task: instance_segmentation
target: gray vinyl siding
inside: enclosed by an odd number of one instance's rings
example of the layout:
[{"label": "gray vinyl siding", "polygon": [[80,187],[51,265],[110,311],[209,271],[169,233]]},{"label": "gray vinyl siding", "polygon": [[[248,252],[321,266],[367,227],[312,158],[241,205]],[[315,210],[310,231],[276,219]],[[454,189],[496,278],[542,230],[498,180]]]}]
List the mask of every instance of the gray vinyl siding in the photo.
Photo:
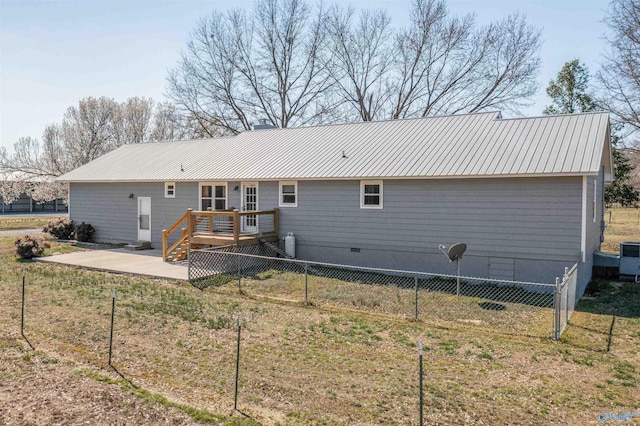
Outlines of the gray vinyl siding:
[{"label": "gray vinyl siding", "polygon": [[[583,295],[587,285],[592,276],[593,262],[593,253],[600,250],[602,237],[604,228],[604,216],[603,179],[604,171],[601,171],[599,176],[587,176],[586,201],[586,246],[585,261],[581,266],[579,277],[578,298]],[[594,184],[596,188],[595,200],[594,197]],[[595,207],[595,222],[594,219],[594,205]]]},{"label": "gray vinyl siding", "polygon": [[[384,209],[360,209],[360,181],[298,181],[298,208],[280,208],[280,237],[292,231],[296,236],[298,258],[390,268],[411,269],[447,273],[453,272],[453,267],[438,249],[439,244],[467,243],[468,250],[463,260],[463,273],[489,277],[491,258],[514,258],[513,279],[551,282],[562,273],[564,266],[572,266],[581,256],[582,177],[564,178],[417,180],[384,180]],[[261,209],[277,207],[277,182],[260,183]]]},{"label": "gray vinyl siding", "polygon": [[[302,259],[387,268],[443,273],[455,273],[455,268],[438,249],[439,244],[467,243],[468,249],[462,261],[461,274],[466,275],[551,283],[581,258],[582,206],[582,177],[558,178],[506,178],[425,180],[411,179],[383,180],[383,209],[360,209],[360,180],[298,181],[297,207],[280,207],[280,238],[291,232],[296,235],[296,256]],[[70,216],[74,221],[91,223],[96,229],[95,240],[107,242],[129,242],[137,239],[137,196],[151,196],[152,245],[159,248],[162,229],[168,228],[189,208],[199,209],[199,183],[176,183],[176,198],[164,198],[164,182],[152,183],[71,183]],[[262,211],[278,207],[279,186],[277,181],[258,181],[258,206]],[[227,206],[242,209],[242,181],[228,181]],[[599,223],[594,223],[588,212],[587,233],[588,257],[599,245]],[[581,265],[581,284],[585,286],[590,274],[590,263]],[[588,207],[594,192],[588,179],[587,190]],[[597,202],[597,216],[602,218],[602,206]]]},{"label": "gray vinyl siding", "polygon": [[[161,231],[173,225],[178,218],[184,214],[187,208],[198,209],[198,183],[176,182],[175,198],[164,198],[164,182],[152,183],[70,183],[70,218],[77,223],[83,222],[91,224],[95,229],[94,240],[99,242],[118,243],[128,243],[137,240],[138,197],[151,197],[151,241],[154,248],[161,248]],[[134,194],[133,198],[129,198],[130,194]]]}]

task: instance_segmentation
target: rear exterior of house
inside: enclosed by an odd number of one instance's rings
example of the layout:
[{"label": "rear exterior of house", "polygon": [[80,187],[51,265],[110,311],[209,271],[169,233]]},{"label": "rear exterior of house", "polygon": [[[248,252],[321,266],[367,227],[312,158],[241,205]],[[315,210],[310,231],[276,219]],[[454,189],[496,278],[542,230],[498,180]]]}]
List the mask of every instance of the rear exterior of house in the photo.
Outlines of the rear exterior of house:
[{"label": "rear exterior of house", "polygon": [[[100,159],[61,178],[70,182],[70,216],[73,221],[90,223],[96,228],[95,240],[115,243],[145,240],[160,248],[163,229],[168,229],[189,208],[196,210],[237,208],[242,211],[279,209],[279,240],[290,232],[296,236],[296,256],[300,259],[374,267],[442,273],[454,273],[454,267],[438,249],[439,244],[467,243],[468,249],[462,261],[461,274],[488,278],[551,283],[567,268],[578,262],[580,295],[591,277],[592,254],[599,249],[603,230],[603,185],[611,170],[608,142],[608,117],[604,114],[559,117],[563,125],[540,118],[540,123],[503,120],[494,113],[448,118],[433,128],[437,138],[447,139],[448,147],[439,148],[421,135],[428,130],[402,120],[432,126],[435,119],[397,120],[389,131],[389,138],[405,138],[411,142],[390,148],[374,137],[385,128],[375,129],[362,143],[356,135],[370,123],[347,125],[339,130],[344,139],[341,144],[324,146],[308,154],[319,141],[335,141],[335,126],[251,132],[227,139],[177,144],[155,144],[159,150],[171,149],[176,158],[170,164],[158,165],[134,177],[126,164],[105,174],[99,171],[133,154],[133,149],[100,163]],[[588,170],[564,171],[573,156],[591,164]],[[322,170],[324,151],[339,151],[339,158],[326,159],[329,172]],[[574,141],[565,149],[558,139],[570,131]],[[154,152],[153,144],[136,148],[139,154]],[[189,162],[191,147],[199,154],[200,160]],[[385,171],[375,174],[377,162],[390,166]],[[208,143],[222,145],[207,155]],[[304,146],[296,153],[298,145],[284,146],[292,140]],[[422,163],[428,165],[416,174],[416,167]],[[158,158],[167,158],[167,152],[156,153]],[[487,164],[486,157],[501,158]],[[449,141],[462,140],[460,148]],[[351,161],[350,169],[339,169]],[[509,142],[517,136],[523,142]],[[597,143],[587,140],[592,134]]]}]

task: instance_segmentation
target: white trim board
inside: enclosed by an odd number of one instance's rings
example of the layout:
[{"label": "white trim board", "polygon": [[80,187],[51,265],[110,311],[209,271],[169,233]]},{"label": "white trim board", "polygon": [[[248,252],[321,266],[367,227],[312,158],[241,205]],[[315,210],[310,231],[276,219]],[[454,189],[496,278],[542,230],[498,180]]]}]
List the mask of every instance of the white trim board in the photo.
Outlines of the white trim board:
[{"label": "white trim board", "polygon": [[586,250],[587,216],[587,190],[588,182],[587,176],[583,176],[582,183],[582,209],[581,232],[581,251],[582,263],[586,262]]},{"label": "white trim board", "polygon": [[586,172],[563,173],[511,174],[479,175],[453,175],[431,176],[342,176],[320,177],[300,177],[296,176],[278,177],[251,177],[249,181],[242,177],[220,178],[204,177],[200,179],[187,179],[181,180],[174,177],[160,180],[156,179],[150,180],[123,179],[107,180],[84,180],[72,181],[60,180],[60,182],[75,183],[148,183],[171,181],[183,183],[219,181],[233,182],[252,181],[264,182],[281,181],[325,181],[370,180],[430,180],[463,179],[502,179],[539,178],[572,177],[599,176],[599,172],[585,171]]}]

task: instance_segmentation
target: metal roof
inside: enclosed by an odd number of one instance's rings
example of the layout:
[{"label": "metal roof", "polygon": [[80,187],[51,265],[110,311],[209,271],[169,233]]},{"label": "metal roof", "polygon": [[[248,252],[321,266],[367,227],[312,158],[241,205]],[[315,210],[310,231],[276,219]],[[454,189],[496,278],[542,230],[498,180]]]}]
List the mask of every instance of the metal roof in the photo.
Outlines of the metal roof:
[{"label": "metal roof", "polygon": [[606,174],[611,172],[611,156],[609,144],[609,116],[607,112],[508,119],[503,119],[498,112],[297,128],[247,131],[233,137],[174,142],[125,145],[85,165],[62,176],[59,180],[75,182],[110,181],[181,181],[323,179],[480,177],[597,174],[604,162]]}]

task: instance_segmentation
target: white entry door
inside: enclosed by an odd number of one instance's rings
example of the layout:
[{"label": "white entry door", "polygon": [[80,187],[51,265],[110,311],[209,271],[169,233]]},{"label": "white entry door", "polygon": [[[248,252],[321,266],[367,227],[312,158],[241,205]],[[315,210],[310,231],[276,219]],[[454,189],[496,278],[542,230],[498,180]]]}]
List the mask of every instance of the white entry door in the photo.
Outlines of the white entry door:
[{"label": "white entry door", "polygon": [[151,241],[151,197],[138,197],[138,241]]},{"label": "white entry door", "polygon": [[[243,197],[242,202],[242,211],[254,211],[258,210],[258,183],[242,183],[242,193]],[[242,218],[241,231],[248,233],[258,233],[258,217],[255,215],[244,215]]]}]

